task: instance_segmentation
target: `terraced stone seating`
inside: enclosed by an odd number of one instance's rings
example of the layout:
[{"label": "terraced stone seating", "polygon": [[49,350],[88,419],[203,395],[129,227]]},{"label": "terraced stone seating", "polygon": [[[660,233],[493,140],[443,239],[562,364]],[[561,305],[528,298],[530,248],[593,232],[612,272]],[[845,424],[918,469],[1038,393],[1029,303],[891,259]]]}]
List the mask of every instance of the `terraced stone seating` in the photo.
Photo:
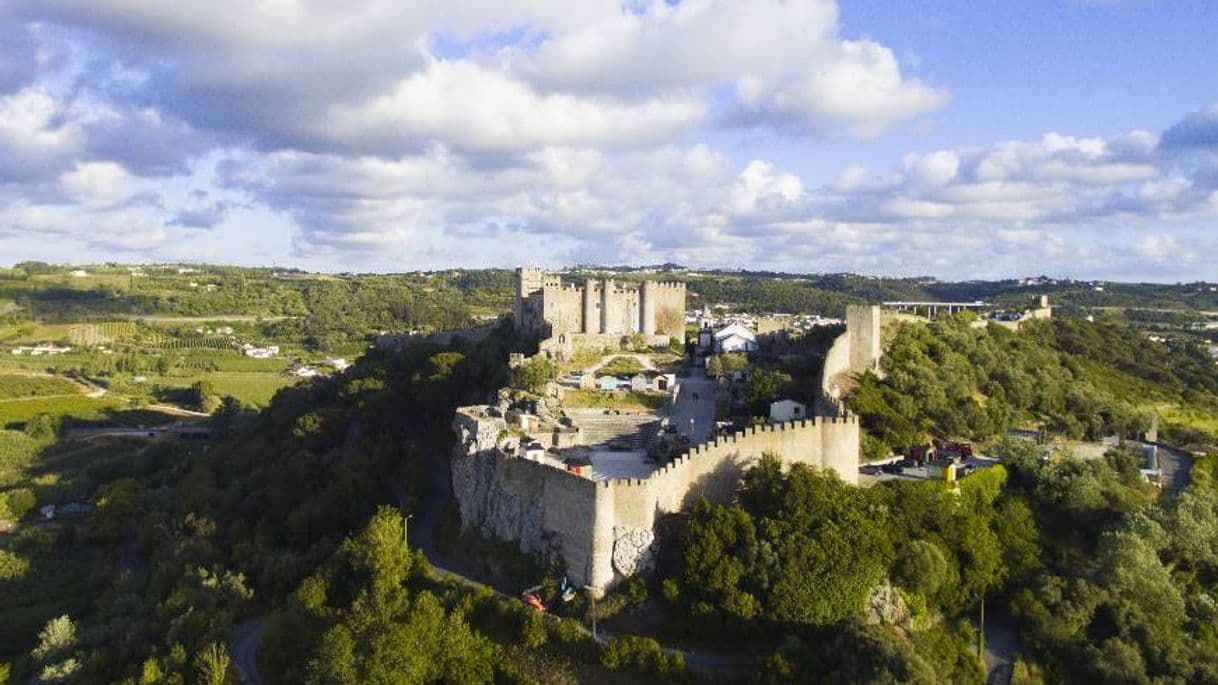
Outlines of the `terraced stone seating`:
[{"label": "terraced stone seating", "polygon": [[584,444],[593,447],[604,447],[620,445],[624,447],[628,444],[630,450],[646,450],[655,438],[660,418],[651,413],[628,414],[605,414],[603,409],[593,409],[573,410],[569,409],[565,411],[581,429]]}]

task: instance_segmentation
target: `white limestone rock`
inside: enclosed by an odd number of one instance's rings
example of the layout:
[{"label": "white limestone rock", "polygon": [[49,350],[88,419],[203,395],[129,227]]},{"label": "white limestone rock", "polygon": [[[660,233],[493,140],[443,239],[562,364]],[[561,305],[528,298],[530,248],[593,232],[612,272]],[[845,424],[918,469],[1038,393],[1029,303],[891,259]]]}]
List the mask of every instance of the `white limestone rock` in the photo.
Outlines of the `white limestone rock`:
[{"label": "white limestone rock", "polygon": [[648,529],[617,525],[613,527],[614,541],[612,556],[612,563],[615,570],[627,577],[650,571],[655,566],[657,549],[654,532]]}]

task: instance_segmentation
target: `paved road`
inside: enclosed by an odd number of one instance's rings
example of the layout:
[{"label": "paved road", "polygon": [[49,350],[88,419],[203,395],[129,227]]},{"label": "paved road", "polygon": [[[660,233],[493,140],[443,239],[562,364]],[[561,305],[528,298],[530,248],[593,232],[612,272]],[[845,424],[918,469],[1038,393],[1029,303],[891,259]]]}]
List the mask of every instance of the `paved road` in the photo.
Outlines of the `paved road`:
[{"label": "paved road", "polygon": [[[714,435],[715,403],[715,383],[696,370],[694,375],[680,377],[679,382],[681,389],[670,415],[671,422],[680,432],[689,434],[693,445],[704,443]],[[691,433],[691,418],[693,422],[693,429]]]},{"label": "paved road", "polygon": [[265,618],[257,617],[246,621],[236,627],[230,647],[230,654],[241,681],[247,685],[261,685],[263,681],[260,676],[257,663],[258,653],[265,630]]},{"label": "paved road", "polygon": [[985,624],[985,645],[984,662],[987,673],[987,685],[1006,685],[1010,682],[1013,672],[1013,666],[1019,645],[1018,635],[1012,617],[1004,611],[998,611],[987,614]]},{"label": "paved road", "polygon": [[1182,451],[1159,444],[1157,452],[1158,465],[1160,472],[1160,484],[1162,488],[1174,494],[1178,494],[1188,485],[1193,461],[1192,455]]}]

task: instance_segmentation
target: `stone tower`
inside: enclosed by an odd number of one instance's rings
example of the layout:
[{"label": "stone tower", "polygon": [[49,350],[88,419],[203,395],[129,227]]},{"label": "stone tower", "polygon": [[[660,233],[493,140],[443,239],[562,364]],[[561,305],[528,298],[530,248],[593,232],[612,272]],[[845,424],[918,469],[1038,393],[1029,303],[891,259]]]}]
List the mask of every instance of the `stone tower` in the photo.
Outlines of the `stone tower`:
[{"label": "stone tower", "polygon": [[517,330],[534,331],[541,325],[538,297],[542,290],[545,274],[542,269],[535,267],[521,267],[516,270],[517,276],[514,316]]},{"label": "stone tower", "polygon": [[595,281],[589,278],[585,283],[582,293],[582,305],[583,309],[582,322],[582,332],[586,334],[595,334],[600,332],[602,323],[600,317],[600,294],[597,290]]},{"label": "stone tower", "polygon": [[882,352],[881,344],[882,340],[881,307],[872,305],[848,305],[847,310],[847,330],[850,340],[850,354],[849,367],[852,371],[859,372],[866,370],[878,371]]},{"label": "stone tower", "polygon": [[656,284],[652,281],[644,281],[640,287],[640,300],[639,304],[640,316],[639,330],[646,336],[654,335],[656,331]]},{"label": "stone tower", "polygon": [[605,334],[610,334],[616,332],[613,330],[614,322],[617,320],[614,294],[615,284],[612,278],[605,278],[601,285],[601,310],[600,333]]}]

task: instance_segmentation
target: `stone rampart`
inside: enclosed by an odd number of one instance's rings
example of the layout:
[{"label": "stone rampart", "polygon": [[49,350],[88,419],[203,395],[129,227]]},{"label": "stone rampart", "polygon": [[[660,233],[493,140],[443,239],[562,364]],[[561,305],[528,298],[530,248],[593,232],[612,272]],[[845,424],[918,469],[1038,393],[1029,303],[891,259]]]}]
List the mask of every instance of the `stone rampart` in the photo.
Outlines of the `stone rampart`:
[{"label": "stone rampart", "polygon": [[505,454],[498,446],[498,436],[506,425],[502,420],[473,418],[460,411],[453,424],[459,438],[452,462],[453,487],[463,525],[495,539],[518,541],[521,550],[549,562],[563,564],[573,577],[582,577],[584,569],[591,569],[597,494],[594,481],[548,464]]},{"label": "stone rampart", "polygon": [[859,426],[856,417],[829,418],[817,417],[781,424],[755,426],[692,448],[689,453],[656,470],[647,478],[594,481],[545,463],[535,462],[505,454],[496,445],[504,424],[501,419],[476,418],[469,408],[460,410],[453,426],[460,436],[453,458],[453,484],[464,525],[503,540],[518,540],[522,550],[564,565],[570,580],[602,590],[638,570],[646,568],[654,557],[654,529],[657,517],[685,509],[702,497],[718,502],[731,501],[743,473],[765,453],[775,453],[787,464],[804,463],[836,471],[846,482],[856,484],[859,449]]}]

